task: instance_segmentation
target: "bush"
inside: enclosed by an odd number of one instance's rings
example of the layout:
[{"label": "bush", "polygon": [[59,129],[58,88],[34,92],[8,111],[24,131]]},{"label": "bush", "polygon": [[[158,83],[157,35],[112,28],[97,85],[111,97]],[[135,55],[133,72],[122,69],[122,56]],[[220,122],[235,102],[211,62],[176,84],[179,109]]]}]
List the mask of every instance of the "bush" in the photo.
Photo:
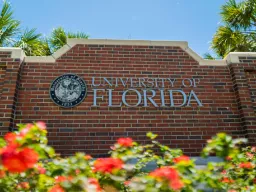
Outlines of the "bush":
[{"label": "bush", "polygon": [[[216,191],[226,191],[230,192],[241,191],[256,191],[256,180],[255,159],[256,147],[240,148],[246,143],[246,139],[233,139],[224,133],[220,133],[211,140],[208,141],[207,145],[202,152],[202,156],[206,157],[210,155],[216,155],[224,160],[217,163],[211,162],[203,169],[197,169],[193,160],[183,154],[181,150],[177,149],[172,149],[163,145],[156,141],[157,135],[148,132],[147,137],[151,140],[151,144],[140,145],[129,138],[120,138],[111,148],[110,157],[94,159],[89,155],[78,153],[74,156],[63,158],[55,154],[54,149],[47,145],[47,131],[44,122],[38,122],[33,124],[19,125],[19,132],[12,132],[5,135],[4,139],[0,139],[0,153],[1,157],[0,174],[0,191],[35,191],[42,192],[87,191],[91,192],[108,191],[123,191],[128,192],[147,191],[152,192],[191,191],[204,191],[204,189],[212,189]],[[145,165],[153,161],[157,164],[157,168],[150,172],[145,171]],[[131,163],[135,158],[137,163]]]}]

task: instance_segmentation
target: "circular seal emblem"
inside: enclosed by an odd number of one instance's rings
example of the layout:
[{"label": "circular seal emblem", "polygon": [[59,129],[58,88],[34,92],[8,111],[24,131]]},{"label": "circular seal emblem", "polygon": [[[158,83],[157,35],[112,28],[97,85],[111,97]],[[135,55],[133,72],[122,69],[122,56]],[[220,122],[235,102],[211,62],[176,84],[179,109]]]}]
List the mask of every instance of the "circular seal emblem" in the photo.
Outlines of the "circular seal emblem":
[{"label": "circular seal emblem", "polygon": [[58,105],[65,108],[70,108],[75,106],[79,104],[83,101],[86,96],[87,92],[87,89],[86,84],[84,80],[78,76],[73,74],[65,74],[61,76],[60,76],[53,81],[50,88],[50,96],[53,101]]}]

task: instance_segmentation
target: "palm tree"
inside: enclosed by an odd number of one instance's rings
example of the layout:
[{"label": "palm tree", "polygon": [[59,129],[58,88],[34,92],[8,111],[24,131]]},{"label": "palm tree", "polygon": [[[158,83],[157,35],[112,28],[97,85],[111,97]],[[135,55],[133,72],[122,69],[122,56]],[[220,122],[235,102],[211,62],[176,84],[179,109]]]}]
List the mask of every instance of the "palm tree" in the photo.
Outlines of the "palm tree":
[{"label": "palm tree", "polygon": [[30,29],[20,30],[20,21],[13,19],[13,12],[9,3],[5,0],[4,0],[2,8],[0,12],[0,47],[21,47],[27,56],[39,56],[50,55],[63,46],[67,43],[67,38],[83,38],[87,39],[89,37],[85,33],[79,32],[75,33],[69,32],[65,32],[63,28],[59,27],[53,30],[49,37],[43,37],[42,33],[37,33],[35,29]]},{"label": "palm tree", "polygon": [[256,37],[256,0],[245,0],[241,2],[236,2],[236,0],[229,0],[226,4],[221,7],[221,16],[223,25],[218,28],[213,38],[211,43],[211,47],[214,51],[219,57],[224,57],[230,52],[247,52],[256,51],[256,41],[255,43]]},{"label": "palm tree", "polygon": [[36,56],[51,55],[51,51],[48,43],[46,39],[43,39],[41,34],[37,33],[36,34],[36,29],[25,29],[25,30],[16,41],[12,46],[14,47],[18,47],[22,48],[26,55],[29,56]]},{"label": "palm tree", "polygon": [[30,56],[31,55],[45,55],[49,54],[49,48],[47,51],[47,44],[43,41],[41,39],[41,34],[37,33],[36,34],[36,29],[32,29],[30,30],[26,29],[23,33],[20,27],[20,21],[14,19],[13,16],[13,12],[11,8],[11,4],[6,1],[3,1],[2,10],[1,8],[0,25],[0,46],[3,47],[19,47],[23,49],[26,54],[26,55]]},{"label": "palm tree", "polygon": [[67,44],[67,39],[70,38],[75,38],[88,39],[89,36],[86,34],[82,32],[78,32],[74,33],[70,32],[66,32],[62,27],[57,27],[59,28],[54,29],[51,34],[48,41],[52,52],[54,52],[66,44]]},{"label": "palm tree", "polygon": [[216,58],[209,53],[205,53],[203,56],[204,59],[211,60],[215,60]]},{"label": "palm tree", "polygon": [[7,46],[12,45],[12,44],[15,40],[14,38],[19,32],[20,21],[13,19],[13,12],[10,5],[7,1],[4,1],[3,4],[1,12],[0,21],[0,46]]}]

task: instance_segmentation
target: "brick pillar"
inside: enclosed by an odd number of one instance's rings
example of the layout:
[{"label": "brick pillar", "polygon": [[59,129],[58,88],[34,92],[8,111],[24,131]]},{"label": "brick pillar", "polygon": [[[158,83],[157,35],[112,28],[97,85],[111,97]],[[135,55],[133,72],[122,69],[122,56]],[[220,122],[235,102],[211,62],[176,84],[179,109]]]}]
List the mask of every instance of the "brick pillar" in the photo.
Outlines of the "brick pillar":
[{"label": "brick pillar", "polygon": [[16,104],[17,94],[19,83],[19,76],[22,64],[24,58],[24,54],[22,50],[19,48],[0,48],[0,135],[4,135],[7,132],[13,130],[14,127],[13,122],[14,121]]},{"label": "brick pillar", "polygon": [[250,145],[256,145],[256,88],[256,59],[256,53],[230,53],[226,58],[228,63],[232,79],[237,102],[243,129],[245,135],[248,139]]}]

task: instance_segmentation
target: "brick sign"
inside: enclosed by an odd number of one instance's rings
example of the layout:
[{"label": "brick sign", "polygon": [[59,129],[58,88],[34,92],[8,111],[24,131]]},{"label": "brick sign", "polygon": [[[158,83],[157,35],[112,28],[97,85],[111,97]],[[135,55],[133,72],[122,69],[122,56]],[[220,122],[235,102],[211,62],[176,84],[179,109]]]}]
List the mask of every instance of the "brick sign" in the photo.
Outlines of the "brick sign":
[{"label": "brick sign", "polygon": [[34,121],[46,121],[48,128],[49,144],[63,155],[69,155],[81,150],[96,157],[106,155],[109,148],[119,137],[131,137],[136,141],[144,143],[149,142],[145,135],[150,131],[156,133],[160,142],[170,147],[183,149],[187,155],[197,156],[207,140],[219,132],[226,132],[235,137],[247,137],[252,145],[256,145],[256,93],[255,89],[256,75],[256,53],[230,53],[224,60],[214,61],[204,60],[189,48],[187,42],[158,41],[106,40],[89,40],[69,39],[68,44],[56,52],[53,56],[41,57],[27,57],[19,48],[0,48],[0,131],[1,135],[16,128],[16,123],[30,123]]}]

